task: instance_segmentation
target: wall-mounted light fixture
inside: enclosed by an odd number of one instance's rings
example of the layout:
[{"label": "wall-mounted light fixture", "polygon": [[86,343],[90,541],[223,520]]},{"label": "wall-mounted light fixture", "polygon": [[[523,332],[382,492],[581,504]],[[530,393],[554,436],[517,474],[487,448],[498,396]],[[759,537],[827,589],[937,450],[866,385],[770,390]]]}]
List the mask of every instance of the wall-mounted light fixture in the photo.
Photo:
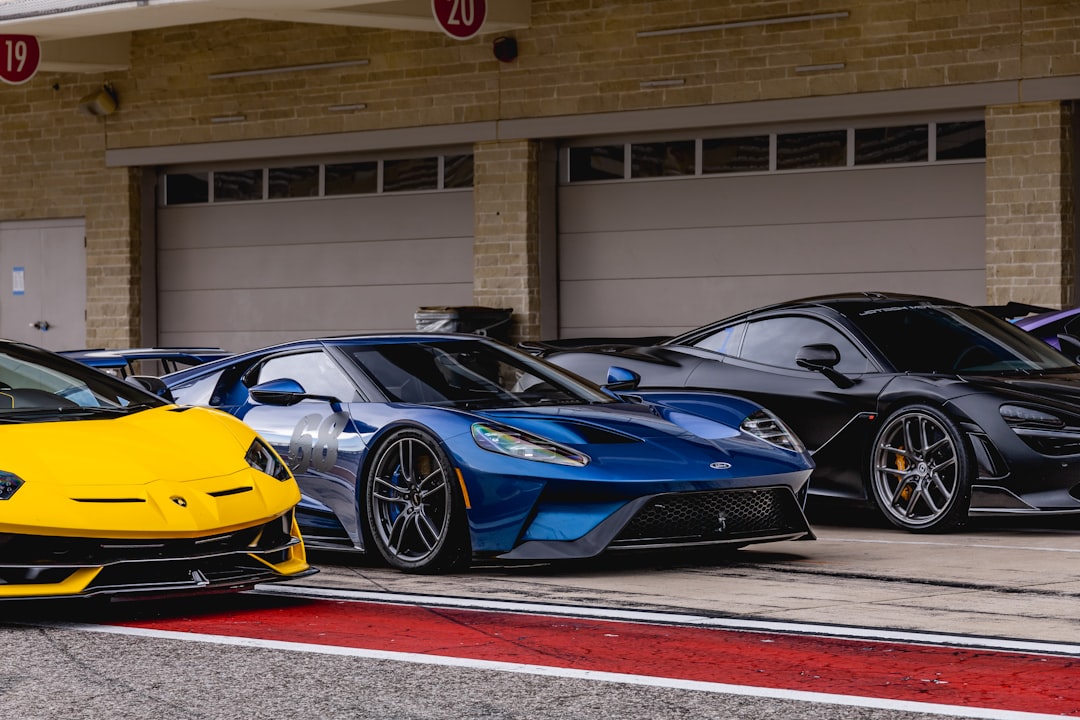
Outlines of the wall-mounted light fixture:
[{"label": "wall-mounted light fixture", "polygon": [[118,95],[112,86],[106,82],[101,89],[93,92],[81,98],[79,102],[79,109],[82,113],[93,116],[105,116],[110,115],[118,109]]},{"label": "wall-mounted light fixture", "polygon": [[685,79],[666,79],[662,80],[653,80],[641,81],[639,84],[642,89],[684,86],[685,83]]},{"label": "wall-mounted light fixture", "polygon": [[756,19],[715,24],[674,28],[648,31],[638,31],[637,37],[652,37],[750,27],[776,25],[832,19],[843,19],[849,16],[849,11],[840,11],[836,12]]},{"label": "wall-mounted light fixture", "polygon": [[356,103],[352,104],[346,104],[332,105],[327,107],[327,111],[332,112],[353,112],[366,109],[367,105],[363,103]]},{"label": "wall-mounted light fixture", "polygon": [[794,72],[801,73],[805,73],[822,72],[836,70],[841,70],[845,68],[845,63],[827,63],[829,64],[824,64],[797,66]]},{"label": "wall-mounted light fixture", "polygon": [[345,67],[364,66],[369,64],[369,60],[365,59],[356,60],[311,64],[265,68],[209,74],[208,79],[212,80],[230,78],[254,76],[281,73],[310,71]]},{"label": "wall-mounted light fixture", "polygon": [[242,122],[246,120],[246,116],[241,114],[236,115],[220,116],[211,117],[209,122],[217,124]]}]

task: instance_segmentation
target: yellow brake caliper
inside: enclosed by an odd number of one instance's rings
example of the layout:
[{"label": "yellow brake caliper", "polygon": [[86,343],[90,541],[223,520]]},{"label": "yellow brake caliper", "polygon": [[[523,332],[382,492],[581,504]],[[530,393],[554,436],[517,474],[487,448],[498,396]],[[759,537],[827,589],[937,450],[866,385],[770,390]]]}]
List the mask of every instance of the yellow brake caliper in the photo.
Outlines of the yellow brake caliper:
[{"label": "yellow brake caliper", "polygon": [[[894,456],[894,462],[897,469],[901,472],[906,472],[908,464],[905,456],[900,453],[906,449],[900,446],[899,451]],[[899,496],[901,500],[905,501],[909,500],[914,490],[913,484],[905,480],[905,485],[901,490]]]}]

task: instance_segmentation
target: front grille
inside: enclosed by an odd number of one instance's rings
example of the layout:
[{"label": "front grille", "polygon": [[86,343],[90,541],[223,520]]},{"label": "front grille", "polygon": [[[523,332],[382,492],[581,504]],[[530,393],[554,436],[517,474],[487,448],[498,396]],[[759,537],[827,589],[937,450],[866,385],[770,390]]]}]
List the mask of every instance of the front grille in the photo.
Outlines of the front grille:
[{"label": "front grille", "polygon": [[291,512],[262,525],[231,532],[198,538],[180,539],[125,539],[75,538],[12,534],[0,534],[0,566],[44,566],[90,567],[119,563],[143,561],[156,561],[236,553],[259,552],[281,547],[289,543],[292,518]]},{"label": "front grille", "polygon": [[785,488],[748,489],[683,493],[657,496],[645,504],[614,540],[613,546],[630,546],[661,543],[670,544],[729,540],[733,541],[800,533],[809,530],[793,492]]}]

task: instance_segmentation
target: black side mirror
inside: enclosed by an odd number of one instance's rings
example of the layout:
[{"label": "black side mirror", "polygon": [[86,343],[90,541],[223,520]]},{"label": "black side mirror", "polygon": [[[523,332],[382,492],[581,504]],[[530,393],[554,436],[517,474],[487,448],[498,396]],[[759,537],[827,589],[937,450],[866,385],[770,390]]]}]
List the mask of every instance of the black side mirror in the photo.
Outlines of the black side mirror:
[{"label": "black side mirror", "polygon": [[167,385],[158,377],[151,376],[130,375],[124,378],[124,381],[129,383],[149,392],[171,403],[175,403],[175,399]]},{"label": "black side mirror", "polygon": [[616,366],[608,367],[606,384],[602,385],[604,389],[615,392],[627,391],[631,391],[635,389],[639,386],[641,378],[638,374],[628,369]]},{"label": "black side mirror", "polygon": [[852,387],[855,383],[852,379],[834,369],[839,362],[840,356],[839,350],[831,344],[812,344],[801,347],[796,353],[796,364],[800,367],[810,370],[820,372],[838,387],[844,389]]},{"label": "black side mirror", "polygon": [[840,357],[838,349],[830,344],[813,344],[801,347],[796,353],[796,364],[807,369],[820,371],[825,368],[833,368],[839,363]]}]

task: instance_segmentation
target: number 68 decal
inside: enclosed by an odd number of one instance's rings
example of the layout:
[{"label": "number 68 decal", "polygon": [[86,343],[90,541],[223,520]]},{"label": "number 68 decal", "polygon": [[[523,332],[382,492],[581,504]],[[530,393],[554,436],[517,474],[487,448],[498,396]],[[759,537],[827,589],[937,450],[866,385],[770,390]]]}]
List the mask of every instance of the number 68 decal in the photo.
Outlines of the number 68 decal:
[{"label": "number 68 decal", "polygon": [[324,417],[318,414],[311,414],[303,417],[294,429],[288,451],[288,461],[293,473],[304,473],[310,468],[323,472],[330,472],[336,463],[338,452],[338,439],[349,419],[345,413],[338,412]]}]

